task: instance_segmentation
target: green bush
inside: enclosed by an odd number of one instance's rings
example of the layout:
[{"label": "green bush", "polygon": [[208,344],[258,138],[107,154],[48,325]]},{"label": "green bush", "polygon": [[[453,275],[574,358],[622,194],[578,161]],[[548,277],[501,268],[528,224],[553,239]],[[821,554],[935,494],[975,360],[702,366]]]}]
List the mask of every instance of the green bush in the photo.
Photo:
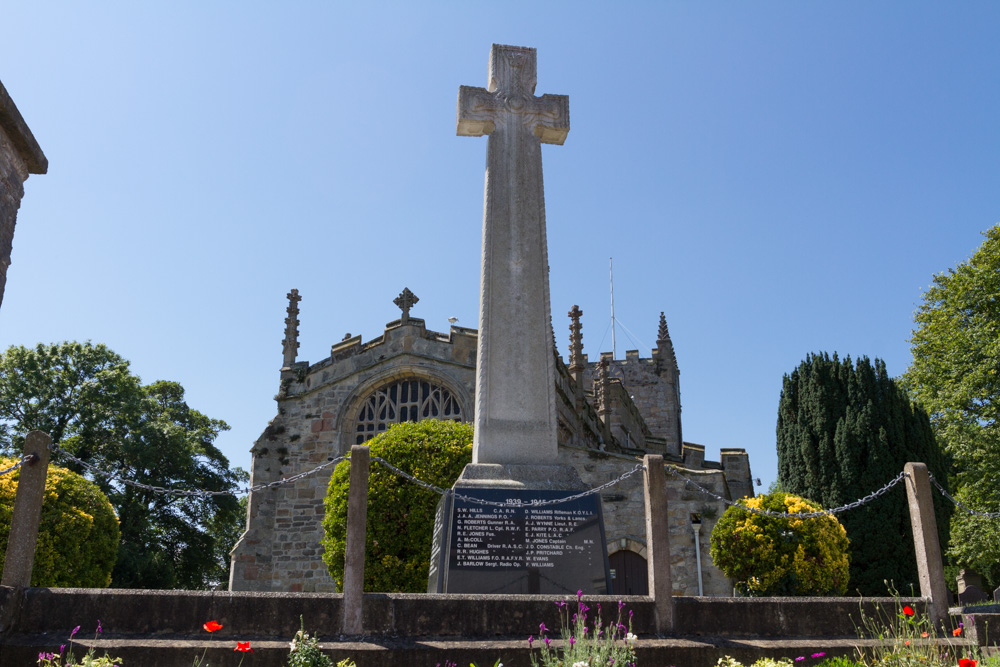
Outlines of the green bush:
[{"label": "green bush", "polygon": [[[373,461],[370,474],[367,513],[364,590],[371,592],[426,592],[435,511],[440,495],[397,476],[383,466]],[[368,443],[371,455],[380,457],[417,478],[442,488],[452,487],[466,464],[471,463],[473,432],[472,425],[447,421],[425,420],[420,422],[394,425]],[[325,502],[323,557],[337,586],[341,591],[344,570],[347,506],[350,465],[346,461],[337,465],[332,475]]]},{"label": "green bush", "polygon": [[[52,587],[107,587],[110,583],[112,570],[115,564],[120,535],[118,519],[107,497],[94,483],[67,469],[50,465],[47,473],[37,546],[31,581],[31,586]],[[19,471],[0,477],[0,569],[5,558],[19,473]],[[0,470],[15,464],[16,459],[0,459]]]},{"label": "green bush", "polygon": [[711,555],[714,562],[737,586],[745,594],[755,596],[796,595],[841,595],[846,592],[849,578],[848,540],[845,530],[833,515],[799,519],[774,518],[748,512],[746,507],[777,512],[800,513],[816,511],[822,509],[801,498],[780,491],[743,500],[727,509],[711,533]]}]

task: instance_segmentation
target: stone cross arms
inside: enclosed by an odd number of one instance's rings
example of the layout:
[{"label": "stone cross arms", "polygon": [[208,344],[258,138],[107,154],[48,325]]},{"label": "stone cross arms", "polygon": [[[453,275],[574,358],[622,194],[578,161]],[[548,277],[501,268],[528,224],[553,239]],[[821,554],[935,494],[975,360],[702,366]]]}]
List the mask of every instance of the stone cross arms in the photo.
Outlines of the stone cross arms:
[{"label": "stone cross arms", "polygon": [[457,135],[462,136],[481,136],[493,133],[498,125],[516,124],[524,126],[543,143],[563,145],[569,130],[569,96],[547,94],[540,97],[534,97],[537,78],[536,50],[532,48],[495,45],[491,48],[489,74],[489,88],[460,86],[458,104],[458,120]]}]

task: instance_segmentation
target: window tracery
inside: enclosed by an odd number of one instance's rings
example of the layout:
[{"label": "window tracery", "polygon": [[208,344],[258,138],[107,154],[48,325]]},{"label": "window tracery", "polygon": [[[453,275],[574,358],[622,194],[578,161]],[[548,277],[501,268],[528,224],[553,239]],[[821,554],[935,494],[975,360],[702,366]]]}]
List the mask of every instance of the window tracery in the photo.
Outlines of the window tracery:
[{"label": "window tracery", "polygon": [[362,444],[385,430],[392,424],[431,418],[464,422],[461,406],[456,397],[447,388],[422,379],[406,379],[392,382],[377,389],[364,400],[356,416],[355,444]]}]

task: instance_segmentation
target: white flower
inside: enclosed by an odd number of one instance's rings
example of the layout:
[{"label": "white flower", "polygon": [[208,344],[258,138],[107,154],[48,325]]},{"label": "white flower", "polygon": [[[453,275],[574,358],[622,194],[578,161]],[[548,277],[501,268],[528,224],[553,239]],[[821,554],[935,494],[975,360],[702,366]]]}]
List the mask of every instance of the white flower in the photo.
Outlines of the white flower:
[{"label": "white flower", "polygon": [[634,644],[637,639],[636,635],[632,634],[634,633],[629,632],[626,637],[626,641],[630,644]]},{"label": "white flower", "polygon": [[588,663],[583,661],[579,661],[574,663],[572,667],[589,667]]}]

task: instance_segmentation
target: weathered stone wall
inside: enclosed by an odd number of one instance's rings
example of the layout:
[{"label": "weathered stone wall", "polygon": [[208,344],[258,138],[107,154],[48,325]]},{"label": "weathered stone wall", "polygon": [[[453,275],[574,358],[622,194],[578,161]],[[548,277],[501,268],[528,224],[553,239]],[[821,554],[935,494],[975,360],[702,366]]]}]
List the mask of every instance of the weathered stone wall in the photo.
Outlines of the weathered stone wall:
[{"label": "weathered stone wall", "polygon": [[[666,474],[670,534],[672,586],[676,595],[698,595],[694,534],[691,525],[691,514],[698,513],[702,520],[700,539],[703,591],[706,596],[732,595],[732,587],[728,579],[711,561],[709,543],[711,530],[725,509],[723,504],[685,486],[677,477]],[[623,549],[633,551],[646,559],[645,510],[642,473],[638,473],[602,493],[602,502],[606,541],[609,555]],[[642,458],[614,455],[568,447],[560,447],[560,462],[575,466],[585,483],[593,487],[606,483],[633,469]],[[699,471],[680,468],[682,474],[714,493],[727,497],[728,493],[723,471]]]},{"label": "weathered stone wall", "polygon": [[[271,482],[316,467],[334,456],[347,453],[354,442],[354,420],[361,403],[371,391],[395,379],[426,378],[448,388],[458,399],[467,421],[472,417],[475,380],[475,334],[455,326],[448,335],[425,330],[423,321],[411,318],[405,323],[391,322],[381,337],[364,345],[358,336],[332,346],[331,357],[315,365],[297,364],[292,376],[283,381],[278,399],[278,413],[252,448],[251,479],[253,485]],[[332,592],[336,588],[321,557],[323,503],[332,471],[328,469],[296,483],[254,493],[249,504],[247,530],[234,549],[230,581],[230,590],[312,592]]]},{"label": "weathered stone wall", "polygon": [[13,237],[17,213],[24,193],[23,184],[28,175],[25,163],[19,156],[6,132],[0,127],[0,304],[2,302],[7,272],[11,257]]},{"label": "weathered stone wall", "polygon": [[41,174],[47,171],[47,161],[38,145],[6,90],[0,82],[0,304],[2,304],[6,283],[7,271],[10,264],[17,213],[24,194],[23,183],[31,173]]},{"label": "weathered stone wall", "polygon": [[[637,351],[627,351],[625,359],[613,359],[611,353],[601,353],[600,358],[609,362],[608,377],[620,380],[622,386],[641,415],[650,434],[665,443],[662,451],[657,447],[651,448],[657,453],[680,455],[681,449],[680,408],[677,371],[657,358],[640,358]],[[598,362],[589,362],[583,374],[584,388],[593,388]]]}]

